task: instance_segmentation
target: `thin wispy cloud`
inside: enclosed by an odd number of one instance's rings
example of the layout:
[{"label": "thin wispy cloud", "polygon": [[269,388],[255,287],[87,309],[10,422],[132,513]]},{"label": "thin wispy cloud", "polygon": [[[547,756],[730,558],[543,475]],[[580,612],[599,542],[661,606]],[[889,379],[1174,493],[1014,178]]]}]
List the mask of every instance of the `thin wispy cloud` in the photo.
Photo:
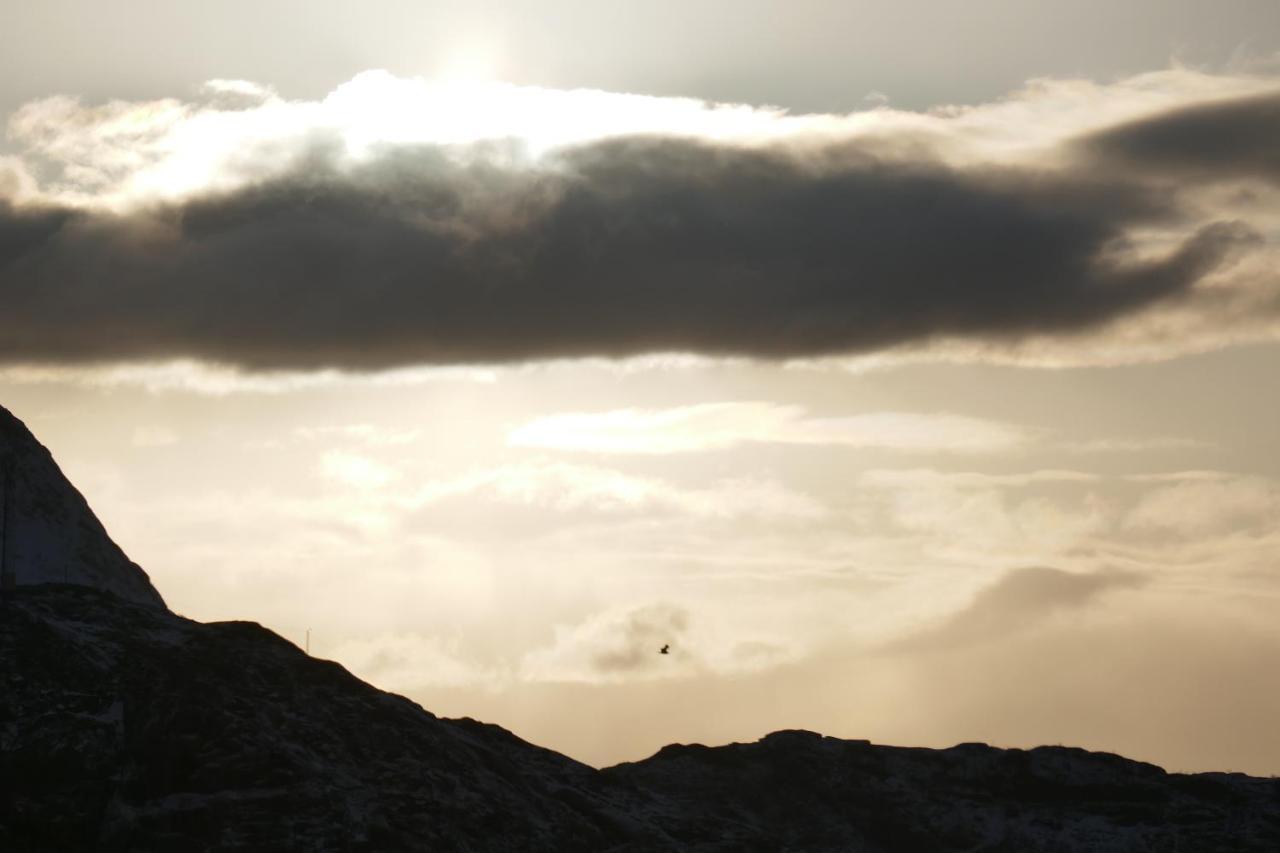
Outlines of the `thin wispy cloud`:
[{"label": "thin wispy cloud", "polygon": [[366,423],[357,424],[299,427],[294,430],[294,435],[306,441],[328,441],[335,440],[365,444],[373,446],[391,446],[411,444],[421,437],[423,430],[385,427]]},{"label": "thin wispy cloud", "polygon": [[812,498],[766,479],[747,477],[723,480],[699,487],[681,486],[657,477],[639,476],[604,467],[545,460],[529,461],[475,470],[456,477],[423,483],[407,498],[406,505],[436,514],[450,502],[483,500],[497,507],[529,508],[588,517],[674,513],[709,519],[768,518],[775,520],[809,520],[823,517],[827,510]]},{"label": "thin wispy cloud", "polygon": [[1145,493],[1125,519],[1126,526],[1134,529],[1185,536],[1236,531],[1256,532],[1259,528],[1276,527],[1280,514],[1280,486],[1267,478],[1252,476],[1226,476],[1217,478],[1188,478],[1155,488]]},{"label": "thin wispy cloud", "polygon": [[1064,449],[1080,453],[1131,453],[1151,451],[1202,450],[1214,449],[1215,445],[1202,440],[1171,436],[1153,436],[1151,437],[1126,437],[1100,438],[1065,443]]},{"label": "thin wispy cloud", "polygon": [[812,417],[802,407],[762,402],[707,403],[659,410],[627,409],[593,413],[566,413],[543,416],[511,430],[506,439],[511,446],[597,453],[634,454],[666,454],[723,450],[749,443],[764,443],[883,449],[916,452],[952,452],[985,453],[1013,449],[1027,441],[1030,432],[1013,425],[947,413],[924,414],[899,412],[879,412],[837,417]]}]

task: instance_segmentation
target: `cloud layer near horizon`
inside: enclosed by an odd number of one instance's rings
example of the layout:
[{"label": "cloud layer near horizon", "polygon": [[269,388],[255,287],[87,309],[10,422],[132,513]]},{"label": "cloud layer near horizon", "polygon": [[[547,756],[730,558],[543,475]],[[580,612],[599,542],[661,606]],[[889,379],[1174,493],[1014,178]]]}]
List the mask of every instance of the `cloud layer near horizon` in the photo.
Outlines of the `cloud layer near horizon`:
[{"label": "cloud layer near horizon", "polygon": [[[256,87],[218,83],[206,103],[85,106],[60,98],[28,105],[10,121],[10,134],[27,148],[0,184],[0,362],[91,363],[192,358],[254,369],[382,369],[415,364],[500,363],[552,358],[675,352],[780,359],[836,355],[961,341],[1000,346],[1114,326],[1117,319],[1163,307],[1230,339],[1233,319],[1275,318],[1276,293],[1265,263],[1269,208],[1257,198],[1222,201],[1236,181],[1274,178],[1274,164],[1260,142],[1277,113],[1273,82],[1169,73],[1156,85],[1088,89],[1105,110],[1065,106],[1061,89],[1028,90],[1004,104],[926,115],[877,111],[849,116],[792,117],[773,111],[676,100],[503,88],[468,114],[419,83],[378,76],[316,104],[287,103]],[[466,123],[457,116],[502,108],[518,116]],[[520,132],[547,122],[562,128],[556,137]],[[1032,118],[1036,106],[1054,114],[1050,132]]]}]

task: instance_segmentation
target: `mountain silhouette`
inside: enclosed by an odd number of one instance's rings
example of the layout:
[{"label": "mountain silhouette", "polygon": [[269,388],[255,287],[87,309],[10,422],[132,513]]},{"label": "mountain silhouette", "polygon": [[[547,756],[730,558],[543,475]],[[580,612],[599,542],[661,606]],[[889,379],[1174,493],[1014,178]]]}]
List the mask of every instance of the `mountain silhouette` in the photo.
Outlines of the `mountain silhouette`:
[{"label": "mountain silhouette", "polygon": [[82,496],[64,476],[47,449],[41,445],[21,421],[0,406],[0,500],[0,512],[6,520],[0,534],[0,556],[18,584],[67,583],[95,587],[137,603],[163,608],[165,604],[145,573],[111,539]]},{"label": "mountain silhouette", "polygon": [[473,719],[440,719],[412,702],[364,683],[333,662],[315,659],[271,631],[251,622],[198,623],[168,611],[144,574],[113,543],[46,452],[13,417],[0,410],[0,435],[15,467],[11,523],[18,585],[0,597],[0,847],[6,853],[61,851],[500,851],[785,851],[1280,851],[1280,780],[1221,773],[1176,774],[1110,754],[1060,747],[1004,750],[973,743],[940,750],[880,746],[800,731],[776,732],[750,744],[667,746],[649,759],[598,770]]}]

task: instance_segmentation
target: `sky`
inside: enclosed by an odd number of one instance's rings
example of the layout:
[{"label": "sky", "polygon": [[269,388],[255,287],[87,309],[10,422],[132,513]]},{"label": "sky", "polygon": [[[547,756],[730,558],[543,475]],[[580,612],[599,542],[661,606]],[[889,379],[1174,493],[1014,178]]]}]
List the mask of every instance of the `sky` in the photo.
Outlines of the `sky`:
[{"label": "sky", "polygon": [[0,403],[27,422],[174,610],[199,620],[252,619],[439,714],[481,718],[596,766],[645,757],[667,742],[751,740],[782,727],[905,745],[1062,743],[1113,751],[1175,769],[1279,773],[1280,440],[1280,279],[1280,9],[1272,2],[1075,2],[321,3],[47,3],[10,10],[0,44]]}]

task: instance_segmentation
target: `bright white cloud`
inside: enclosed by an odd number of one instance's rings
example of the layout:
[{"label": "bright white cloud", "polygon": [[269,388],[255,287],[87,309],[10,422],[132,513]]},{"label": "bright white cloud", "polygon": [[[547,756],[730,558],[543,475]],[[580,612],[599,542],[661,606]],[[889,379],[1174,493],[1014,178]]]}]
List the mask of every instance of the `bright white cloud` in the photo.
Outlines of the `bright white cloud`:
[{"label": "bright white cloud", "polygon": [[[24,105],[10,118],[9,135],[22,150],[20,165],[36,177],[41,194],[67,203],[121,205],[235,188],[297,166],[319,146],[336,153],[349,165],[360,163],[389,146],[432,144],[456,147],[455,156],[468,157],[467,145],[494,142],[483,153],[531,166],[557,147],[633,134],[663,134],[747,145],[788,142],[798,146],[856,138],[873,150],[891,135],[954,163],[1044,161],[1055,144],[1088,130],[1187,103],[1244,95],[1273,87],[1273,78],[1243,74],[1208,74],[1179,67],[1104,84],[1083,80],[1036,80],[996,103],[915,113],[880,107],[846,114],[793,115],[777,108],[587,90],[556,90],[471,79],[398,78],[384,71],[365,71],[316,101],[285,100],[266,86],[244,80],[211,80],[201,100],[116,101],[90,106],[68,96],[53,96]],[[895,156],[902,146],[884,144],[884,156]]]}]

